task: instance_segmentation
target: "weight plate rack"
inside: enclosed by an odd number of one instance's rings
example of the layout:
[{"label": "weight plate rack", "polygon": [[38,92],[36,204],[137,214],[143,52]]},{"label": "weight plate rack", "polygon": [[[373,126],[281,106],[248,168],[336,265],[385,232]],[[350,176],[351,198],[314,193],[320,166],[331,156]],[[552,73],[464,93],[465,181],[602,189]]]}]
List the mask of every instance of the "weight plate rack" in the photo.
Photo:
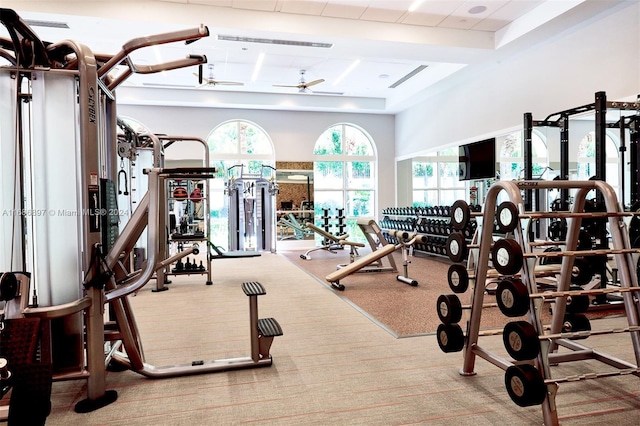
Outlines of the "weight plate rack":
[{"label": "weight plate rack", "polygon": [[[504,370],[506,391],[518,406],[541,405],[545,425],[559,425],[556,400],[559,384],[622,375],[640,376],[640,291],[635,261],[640,249],[632,247],[625,219],[636,220],[636,212],[621,212],[613,187],[603,181],[497,181],[489,188],[481,214],[471,211],[465,201],[459,200],[450,207],[452,227],[456,232],[474,218],[477,222],[477,231],[470,245],[459,234],[449,238],[448,245],[452,260],[460,262],[463,254],[470,253],[466,266],[456,262],[450,269],[448,279],[452,291],[461,295],[469,289],[471,304],[463,305],[456,294],[439,296],[437,303],[437,313],[442,322],[436,334],[439,346],[445,352],[463,351],[463,365],[459,373],[464,376],[475,375],[475,359],[479,357]],[[614,292],[620,295],[628,326],[618,329],[603,330],[593,329],[584,313],[590,308],[590,300]],[[522,192],[532,189],[576,190],[571,211],[526,212]],[[613,333],[628,333],[635,358],[634,364],[586,346],[588,338]],[[597,288],[586,290],[581,287],[592,274],[588,264],[602,258],[615,260],[620,286]],[[554,236],[545,242],[533,241],[532,224],[541,219],[563,220],[566,237],[563,241]],[[570,377],[553,377],[552,366],[575,361],[598,360],[594,367],[605,365],[606,370]],[[483,308],[497,305],[506,318],[503,330],[479,330]],[[609,243],[594,248],[583,239],[584,227],[597,221],[607,228]],[[480,336],[502,334],[505,347],[510,358],[488,351],[479,342]],[[551,291],[538,289],[537,279],[543,276],[556,276],[556,288]],[[487,279],[498,280],[495,304],[485,301]],[[594,211],[586,198],[591,190],[598,192],[604,201],[599,211]],[[541,315],[545,303],[552,304],[551,322],[544,325]],[[462,310],[468,310],[466,332],[459,324]],[[497,205],[498,194],[506,192],[508,200]],[[496,229],[506,233],[497,237]]]}]

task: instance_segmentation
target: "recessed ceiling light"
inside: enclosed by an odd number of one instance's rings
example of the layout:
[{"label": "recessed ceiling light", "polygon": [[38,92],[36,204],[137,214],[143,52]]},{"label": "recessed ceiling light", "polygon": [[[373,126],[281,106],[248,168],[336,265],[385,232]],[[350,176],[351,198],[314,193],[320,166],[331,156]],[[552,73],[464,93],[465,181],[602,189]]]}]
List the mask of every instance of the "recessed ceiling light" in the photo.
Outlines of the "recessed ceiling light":
[{"label": "recessed ceiling light", "polygon": [[468,10],[468,13],[471,14],[479,14],[485,12],[487,9],[487,7],[482,5],[478,5],[480,6],[475,6]]}]

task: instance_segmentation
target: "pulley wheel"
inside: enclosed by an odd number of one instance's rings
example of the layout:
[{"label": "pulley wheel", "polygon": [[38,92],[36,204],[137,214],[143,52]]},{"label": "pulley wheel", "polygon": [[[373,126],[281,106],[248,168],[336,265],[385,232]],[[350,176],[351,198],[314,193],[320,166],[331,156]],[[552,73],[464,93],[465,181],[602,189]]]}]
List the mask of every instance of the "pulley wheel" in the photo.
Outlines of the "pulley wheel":
[{"label": "pulley wheel", "polygon": [[13,299],[17,296],[19,284],[18,280],[14,273],[8,272],[0,275],[0,300],[5,301],[9,301]]}]

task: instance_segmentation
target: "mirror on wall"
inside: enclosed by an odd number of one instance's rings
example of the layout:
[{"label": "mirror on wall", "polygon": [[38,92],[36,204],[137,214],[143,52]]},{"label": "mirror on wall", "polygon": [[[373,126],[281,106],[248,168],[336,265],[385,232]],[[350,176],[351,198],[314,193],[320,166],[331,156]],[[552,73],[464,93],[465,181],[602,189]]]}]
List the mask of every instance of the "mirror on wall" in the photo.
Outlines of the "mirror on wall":
[{"label": "mirror on wall", "polygon": [[313,187],[314,181],[313,162],[276,162],[276,179],[279,191],[276,197],[276,204],[278,220],[278,240],[305,239],[313,239],[313,232],[304,227],[305,221],[313,221]]},{"label": "mirror on wall", "polygon": [[279,192],[276,198],[276,205],[279,210],[313,210],[313,162],[276,162],[276,179],[279,188]]}]

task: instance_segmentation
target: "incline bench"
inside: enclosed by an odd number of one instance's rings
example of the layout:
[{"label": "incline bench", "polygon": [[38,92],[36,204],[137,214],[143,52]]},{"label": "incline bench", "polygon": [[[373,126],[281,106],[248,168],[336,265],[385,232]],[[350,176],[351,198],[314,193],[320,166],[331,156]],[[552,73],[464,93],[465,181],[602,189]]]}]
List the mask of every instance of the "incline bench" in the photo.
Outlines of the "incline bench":
[{"label": "incline bench", "polygon": [[318,227],[311,223],[306,223],[306,227],[312,230],[324,238],[328,242],[323,242],[323,245],[309,250],[305,253],[300,255],[301,259],[309,260],[311,252],[319,250],[327,250],[332,253],[335,253],[335,250],[342,249],[346,246],[350,246],[350,257],[352,262],[357,254],[357,247],[364,247],[364,243],[349,241],[346,239],[350,236],[346,234],[340,236],[336,236]]}]

